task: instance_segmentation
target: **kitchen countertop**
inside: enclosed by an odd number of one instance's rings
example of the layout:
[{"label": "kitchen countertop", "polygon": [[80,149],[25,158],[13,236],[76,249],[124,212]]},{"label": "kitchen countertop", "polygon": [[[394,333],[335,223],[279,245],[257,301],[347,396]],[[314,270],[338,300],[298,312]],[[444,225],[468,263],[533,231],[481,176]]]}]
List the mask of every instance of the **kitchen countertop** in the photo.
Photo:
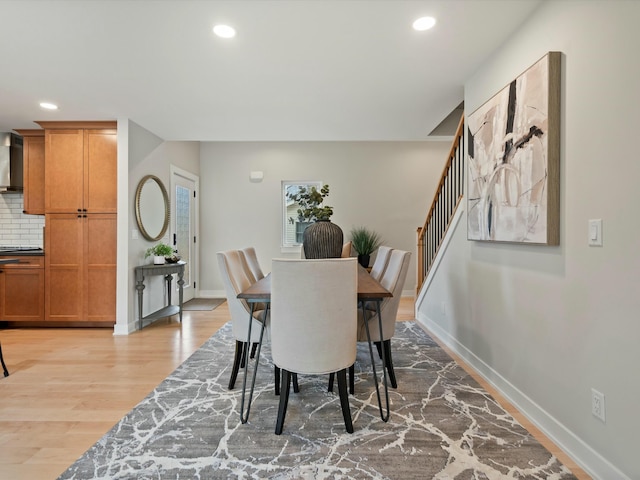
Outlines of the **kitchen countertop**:
[{"label": "kitchen countertop", "polygon": [[44,249],[28,250],[2,250],[0,247],[0,257],[4,257],[9,256],[13,257],[18,256],[44,256]]}]

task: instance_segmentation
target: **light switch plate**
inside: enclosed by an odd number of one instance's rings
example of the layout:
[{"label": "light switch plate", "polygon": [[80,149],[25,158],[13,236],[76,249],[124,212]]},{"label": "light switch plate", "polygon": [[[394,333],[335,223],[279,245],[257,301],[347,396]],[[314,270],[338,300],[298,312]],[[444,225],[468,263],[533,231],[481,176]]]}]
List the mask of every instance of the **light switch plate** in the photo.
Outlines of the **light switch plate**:
[{"label": "light switch plate", "polygon": [[588,242],[590,246],[603,246],[602,237],[602,219],[590,219],[589,222],[588,238]]}]

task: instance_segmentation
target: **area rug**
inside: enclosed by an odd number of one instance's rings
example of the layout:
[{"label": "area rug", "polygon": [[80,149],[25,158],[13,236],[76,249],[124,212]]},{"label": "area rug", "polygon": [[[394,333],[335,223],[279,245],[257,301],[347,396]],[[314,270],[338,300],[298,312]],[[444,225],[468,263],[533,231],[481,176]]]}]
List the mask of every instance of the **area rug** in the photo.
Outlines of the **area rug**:
[{"label": "area rug", "polygon": [[183,304],[183,311],[209,311],[214,309],[226,301],[224,298],[193,298]]},{"label": "area rug", "polygon": [[239,417],[241,374],[233,391],[227,388],[233,355],[234,340],[229,323],[213,336],[65,472],[59,479],[240,479],[261,478],[286,479],[575,479],[565,466],[538,442],[432,340],[415,322],[399,322],[392,343],[398,386],[397,390],[390,389],[391,413],[388,423],[381,421],[371,371],[368,344],[359,344],[356,365],[355,395],[349,397],[355,432],[346,434],[337,393],[327,392],[327,376],[299,376],[300,392],[291,394],[282,436],[274,433],[279,398],[274,395],[273,372],[268,344],[263,347],[249,422],[242,425]]}]

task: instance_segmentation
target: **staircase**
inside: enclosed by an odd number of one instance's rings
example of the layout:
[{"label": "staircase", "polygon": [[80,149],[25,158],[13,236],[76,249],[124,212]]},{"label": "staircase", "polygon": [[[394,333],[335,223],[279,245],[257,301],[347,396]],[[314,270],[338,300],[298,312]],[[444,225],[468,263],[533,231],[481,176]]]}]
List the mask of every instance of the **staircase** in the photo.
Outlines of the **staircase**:
[{"label": "staircase", "polygon": [[419,293],[424,282],[427,277],[449,227],[458,207],[462,202],[464,191],[464,114],[458,125],[451,148],[432,203],[423,226],[417,229],[417,292]]}]

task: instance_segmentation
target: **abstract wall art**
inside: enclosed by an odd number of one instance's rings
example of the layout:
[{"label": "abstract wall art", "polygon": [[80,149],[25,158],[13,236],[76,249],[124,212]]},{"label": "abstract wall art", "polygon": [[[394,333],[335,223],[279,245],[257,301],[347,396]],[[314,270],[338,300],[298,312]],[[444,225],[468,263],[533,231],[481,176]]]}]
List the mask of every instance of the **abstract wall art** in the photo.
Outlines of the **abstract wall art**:
[{"label": "abstract wall art", "polygon": [[468,117],[467,158],[468,239],[472,240],[550,245],[559,245],[560,95],[561,52],[549,52]]}]

